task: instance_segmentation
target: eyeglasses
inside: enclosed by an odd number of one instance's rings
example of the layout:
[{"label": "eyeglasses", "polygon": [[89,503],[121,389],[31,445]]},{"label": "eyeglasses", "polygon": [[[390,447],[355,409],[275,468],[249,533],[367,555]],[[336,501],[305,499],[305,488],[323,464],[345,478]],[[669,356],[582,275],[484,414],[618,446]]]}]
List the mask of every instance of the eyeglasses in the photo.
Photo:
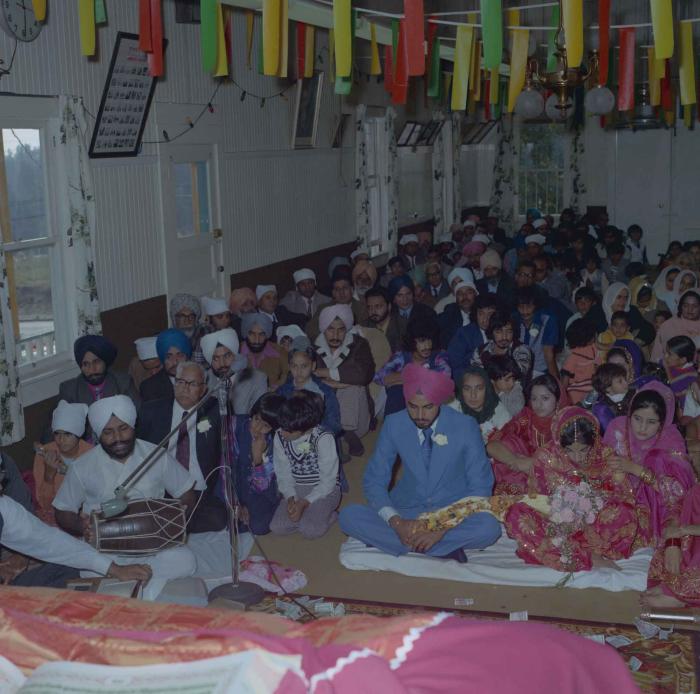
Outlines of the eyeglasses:
[{"label": "eyeglasses", "polygon": [[522,272],[518,272],[517,271],[516,276],[529,279],[533,278],[533,275],[529,273]]},{"label": "eyeglasses", "polygon": [[183,322],[196,322],[196,313],[176,313],[175,318]]},{"label": "eyeglasses", "polygon": [[174,382],[175,386],[189,389],[199,387],[205,384],[204,382],[198,381],[188,381],[180,378],[176,378]]}]

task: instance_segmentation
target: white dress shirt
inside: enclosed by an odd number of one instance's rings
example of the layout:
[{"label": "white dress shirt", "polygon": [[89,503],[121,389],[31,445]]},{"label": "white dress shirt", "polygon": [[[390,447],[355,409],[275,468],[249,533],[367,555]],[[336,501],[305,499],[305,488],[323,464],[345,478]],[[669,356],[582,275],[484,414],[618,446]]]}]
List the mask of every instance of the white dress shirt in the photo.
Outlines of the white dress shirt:
[{"label": "white dress shirt", "polygon": [[[189,471],[191,475],[195,480],[195,488],[198,492],[204,490],[206,486],[204,478],[197,456],[196,438],[197,434],[196,426],[197,422],[197,415],[192,415],[187,422],[187,426],[189,445]],[[185,411],[178,402],[174,399],[173,408],[173,413],[170,430],[180,425]],[[176,453],[178,434],[171,436],[168,447],[168,451],[172,457],[178,462],[175,457]]]}]

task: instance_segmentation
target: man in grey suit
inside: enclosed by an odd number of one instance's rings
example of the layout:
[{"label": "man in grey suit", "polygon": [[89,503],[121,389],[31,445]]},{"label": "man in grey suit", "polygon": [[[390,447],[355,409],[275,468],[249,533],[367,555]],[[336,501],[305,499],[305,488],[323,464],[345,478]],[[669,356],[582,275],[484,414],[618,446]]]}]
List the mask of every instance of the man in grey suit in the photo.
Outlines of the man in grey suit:
[{"label": "man in grey suit", "polygon": [[200,344],[204,358],[211,368],[209,376],[209,390],[215,395],[221,386],[222,381],[229,379],[231,384],[229,390],[229,399],[233,415],[249,415],[254,404],[262,395],[268,391],[268,382],[266,374],[260,370],[248,367],[246,358],[239,354],[239,341],[236,333],[231,327],[203,336]]},{"label": "man in grey suit", "polygon": [[315,273],[311,270],[307,268],[302,268],[293,274],[296,289],[288,292],[280,303],[291,312],[304,315],[307,320],[311,319],[320,308],[331,303],[331,298],[317,291],[317,281]]}]

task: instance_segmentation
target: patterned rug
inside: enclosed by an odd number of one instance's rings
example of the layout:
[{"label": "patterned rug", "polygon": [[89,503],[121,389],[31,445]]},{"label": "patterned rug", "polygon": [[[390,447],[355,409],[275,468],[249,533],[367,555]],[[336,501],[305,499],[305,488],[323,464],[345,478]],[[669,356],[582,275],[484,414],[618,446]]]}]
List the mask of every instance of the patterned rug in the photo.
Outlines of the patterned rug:
[{"label": "patterned rug", "polygon": [[[571,620],[530,617],[530,621],[545,623],[587,637],[595,635],[606,637],[621,636],[632,642],[618,648],[618,653],[630,666],[634,678],[641,691],[655,694],[696,693],[697,676],[700,652],[700,633],[684,630],[674,630],[665,641],[658,638],[643,639],[635,626]],[[382,617],[391,617],[426,611],[437,612],[440,608],[354,600],[325,596],[326,602],[343,602],[346,614],[364,614]],[[509,618],[504,614],[455,609],[451,611],[466,619],[503,620]],[[266,599],[254,610],[275,613],[275,596]],[[299,622],[311,621],[311,617],[305,614]],[[292,602],[286,596],[283,601]]]}]

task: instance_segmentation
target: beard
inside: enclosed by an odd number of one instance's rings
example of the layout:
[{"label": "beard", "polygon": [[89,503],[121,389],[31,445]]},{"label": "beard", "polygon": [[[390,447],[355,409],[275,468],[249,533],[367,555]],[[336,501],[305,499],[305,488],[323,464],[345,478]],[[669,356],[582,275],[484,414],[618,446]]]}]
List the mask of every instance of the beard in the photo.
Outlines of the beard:
[{"label": "beard", "polygon": [[252,344],[246,339],[246,343],[251,353],[257,354],[261,353],[264,349],[268,341],[266,341],[261,344]]},{"label": "beard", "polygon": [[213,371],[217,378],[224,380],[231,376],[232,372],[231,367],[224,366],[220,368]]},{"label": "beard", "polygon": [[97,386],[101,385],[104,381],[106,377],[106,371],[101,373],[96,374],[92,374],[88,376],[84,374],[83,375],[84,378],[90,385]]},{"label": "beard", "polygon": [[103,449],[109,456],[111,458],[119,460],[123,460],[129,457],[134,452],[136,436],[134,431],[129,439],[125,441],[116,441],[109,445],[101,443]]},{"label": "beard", "polygon": [[190,339],[193,337],[196,330],[196,326],[191,326],[193,327],[181,328],[177,328],[179,331],[186,335],[187,338]]}]

